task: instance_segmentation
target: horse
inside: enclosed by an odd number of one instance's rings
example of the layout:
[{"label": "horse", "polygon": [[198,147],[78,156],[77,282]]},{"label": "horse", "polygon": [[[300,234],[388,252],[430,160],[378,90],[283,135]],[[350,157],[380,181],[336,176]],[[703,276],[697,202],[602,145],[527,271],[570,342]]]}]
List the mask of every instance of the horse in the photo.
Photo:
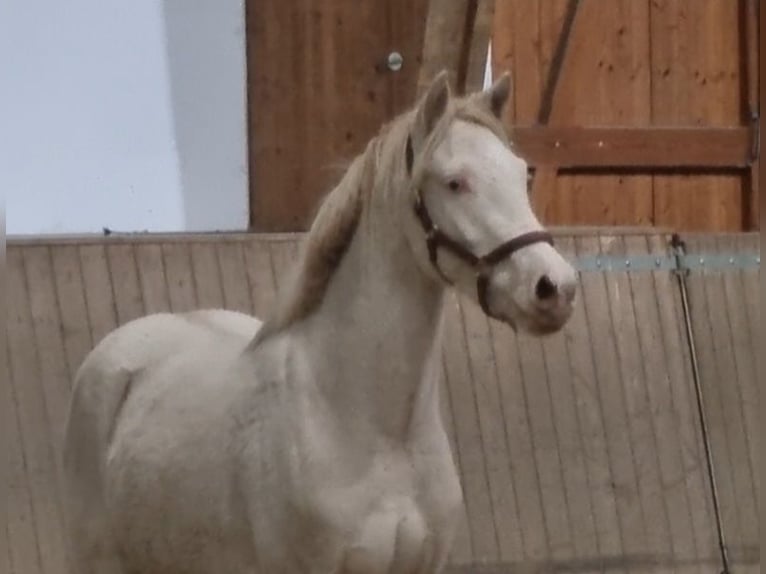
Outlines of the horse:
[{"label": "horse", "polygon": [[501,120],[512,87],[507,72],[484,91],[454,95],[445,72],[439,73],[411,107],[384,125],[352,162],[320,206],[305,237],[290,282],[265,320],[230,311],[213,309],[146,315],[109,332],[88,354],[76,374],[62,451],[66,512],[73,567],[76,574],[320,574],[438,573],[447,562],[462,503],[462,490],[439,409],[439,362],[444,299],[451,288],[477,302],[488,316],[537,337],[559,331],[572,316],[578,277],[534,214],[527,194],[528,172]]}]

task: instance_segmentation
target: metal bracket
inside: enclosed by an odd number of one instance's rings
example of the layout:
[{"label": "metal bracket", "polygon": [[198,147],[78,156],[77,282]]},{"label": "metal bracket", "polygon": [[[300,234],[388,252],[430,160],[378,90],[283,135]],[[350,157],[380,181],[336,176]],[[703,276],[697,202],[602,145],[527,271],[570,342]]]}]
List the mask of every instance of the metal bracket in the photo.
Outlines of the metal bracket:
[{"label": "metal bracket", "polygon": [[662,255],[630,255],[624,256],[604,255],[582,256],[571,261],[579,272],[630,272],[653,271],[716,271],[754,269],[760,267],[760,254],[755,252],[739,252],[735,253],[709,253]]}]

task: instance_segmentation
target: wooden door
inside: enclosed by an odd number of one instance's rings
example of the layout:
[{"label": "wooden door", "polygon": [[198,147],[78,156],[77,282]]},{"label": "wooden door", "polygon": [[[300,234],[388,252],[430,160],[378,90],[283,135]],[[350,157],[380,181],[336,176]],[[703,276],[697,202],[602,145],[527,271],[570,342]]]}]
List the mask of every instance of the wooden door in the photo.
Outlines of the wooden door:
[{"label": "wooden door", "polygon": [[[248,58],[251,228],[258,231],[292,231],[306,229],[321,199],[339,179],[345,168],[385,121],[412,104],[419,65],[427,4],[426,0],[248,0],[247,5],[247,54]],[[391,71],[386,64],[388,55],[395,50],[403,56],[403,65],[399,71]]]}]

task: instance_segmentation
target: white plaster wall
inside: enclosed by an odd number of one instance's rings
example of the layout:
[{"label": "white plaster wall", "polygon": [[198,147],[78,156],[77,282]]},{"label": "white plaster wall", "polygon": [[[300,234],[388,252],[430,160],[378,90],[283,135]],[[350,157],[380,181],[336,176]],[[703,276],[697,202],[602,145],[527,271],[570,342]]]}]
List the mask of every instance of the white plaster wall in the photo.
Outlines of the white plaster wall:
[{"label": "white plaster wall", "polygon": [[0,10],[0,187],[6,207],[8,234],[35,234],[99,232],[105,227],[118,231],[194,231],[244,229],[248,218],[244,20],[242,0],[29,0],[10,0]]}]

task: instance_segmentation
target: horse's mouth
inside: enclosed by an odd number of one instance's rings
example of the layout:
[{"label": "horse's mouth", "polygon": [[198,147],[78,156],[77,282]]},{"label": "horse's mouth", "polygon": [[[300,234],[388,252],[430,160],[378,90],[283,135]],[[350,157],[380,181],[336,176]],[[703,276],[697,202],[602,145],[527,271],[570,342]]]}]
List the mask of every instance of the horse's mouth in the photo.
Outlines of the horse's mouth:
[{"label": "horse's mouth", "polygon": [[531,312],[525,310],[518,305],[514,305],[514,316],[512,317],[507,314],[502,314],[498,318],[511,327],[512,330],[516,333],[522,332],[534,336],[546,336],[554,334],[562,330],[568,322],[573,312],[573,306],[555,312],[538,310]]}]

